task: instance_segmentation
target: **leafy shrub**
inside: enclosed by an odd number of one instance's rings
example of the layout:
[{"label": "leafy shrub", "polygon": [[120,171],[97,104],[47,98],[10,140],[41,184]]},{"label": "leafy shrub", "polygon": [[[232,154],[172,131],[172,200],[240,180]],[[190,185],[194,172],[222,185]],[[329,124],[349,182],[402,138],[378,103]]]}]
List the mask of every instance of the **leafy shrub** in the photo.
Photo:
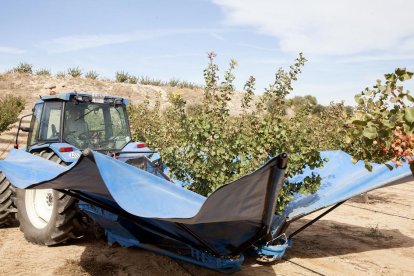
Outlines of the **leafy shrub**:
[{"label": "leafy shrub", "polygon": [[130,75],[132,76],[129,76],[127,82],[131,84],[137,84],[138,82],[138,77],[134,76]]},{"label": "leafy shrub", "polygon": [[171,79],[168,81],[164,81],[159,79],[151,78],[147,76],[145,76],[139,78],[139,83],[143,85],[163,86],[177,87],[182,88],[191,88],[189,89],[201,88],[201,86],[187,81],[181,81],[177,79]]},{"label": "leafy shrub", "polygon": [[175,87],[176,87],[180,84],[180,80],[176,79],[172,79],[168,81],[168,86]]},{"label": "leafy shrub", "polygon": [[167,86],[183,88],[195,89],[196,88],[201,88],[201,86],[193,83],[191,82],[185,81],[181,81],[177,79],[172,79],[167,82],[169,83],[166,83]]},{"label": "leafy shrub", "polygon": [[162,86],[166,86],[167,84],[167,83],[161,80],[148,77],[149,76],[142,76],[144,77],[140,77],[139,82],[140,84],[145,85]]},{"label": "leafy shrub", "polygon": [[8,95],[3,98],[0,98],[0,133],[4,131],[9,129],[10,125],[17,121],[18,117],[18,116],[23,109],[24,107],[24,102],[23,98]]},{"label": "leafy shrub", "polygon": [[115,73],[115,78],[117,82],[123,83],[127,82],[130,77],[129,74],[123,71],[119,71]]},{"label": "leafy shrub", "polygon": [[32,71],[33,65],[29,64],[30,63],[26,63],[22,62],[24,63],[19,63],[19,65],[13,68],[12,71],[16,73],[24,73],[31,74],[34,72]]},{"label": "leafy shrub", "polygon": [[[371,88],[367,88],[354,97],[358,105],[354,116],[348,122],[349,131],[346,137],[346,144],[345,149],[353,155],[354,161],[363,160],[367,169],[372,170],[371,162],[383,163],[392,160],[397,166],[401,166],[402,162],[409,161],[413,172],[414,172],[413,154],[414,140],[414,98],[407,89],[405,90],[401,83],[411,79],[414,73],[406,70],[406,68],[397,68],[394,73],[385,74],[385,84],[380,80]],[[392,166],[388,165],[391,170]]]},{"label": "leafy shrub", "polygon": [[61,78],[62,78],[66,77],[66,73],[62,71],[56,73],[56,77]]},{"label": "leafy shrub", "polygon": [[71,67],[73,68],[68,68],[67,73],[69,75],[73,77],[80,77],[82,74],[82,70],[78,67]]},{"label": "leafy shrub", "polygon": [[353,114],[353,108],[349,106],[345,106],[343,102],[339,103],[331,103],[329,106],[319,105],[315,97],[308,95],[305,96],[296,96],[288,100],[287,103],[289,107],[287,113],[299,114],[302,113],[302,116],[296,116],[297,119],[301,118],[306,120],[300,123],[304,126],[304,131],[311,132],[313,128],[313,135],[312,139],[314,148],[321,150],[335,150],[344,148],[344,138],[347,134],[348,129],[346,128],[346,124]]},{"label": "leafy shrub", "polygon": [[[235,78],[233,71],[236,65],[235,61],[231,61],[228,70],[224,72],[224,79],[220,80],[218,66],[214,63],[215,53],[209,53],[209,65],[204,71],[205,84],[202,103],[191,108],[179,94],[170,95],[171,107],[164,111],[160,111],[160,100],[152,107],[148,101],[130,107],[131,125],[135,139],[146,141],[152,147],[158,149],[174,177],[189,184],[189,189],[206,196],[219,186],[235,179],[257,168],[272,156],[285,152],[290,154],[287,176],[292,176],[303,172],[306,166],[313,168],[321,166],[323,161],[315,144],[316,140],[309,118],[313,116],[312,112],[305,108],[298,110],[290,115],[286,114],[289,107],[287,97],[292,90],[292,86],[305,62],[305,58],[301,54],[289,71],[279,69],[272,84],[264,92],[257,103],[252,102],[255,86],[255,78],[250,76],[245,85],[245,94],[241,104],[242,114],[235,116],[230,115],[228,104],[234,92],[233,82]],[[319,186],[321,180],[319,175],[312,174],[301,182],[295,183],[286,182],[278,200],[278,212],[282,210],[287,202],[292,199],[294,192],[310,193],[315,192]]]},{"label": "leafy shrub", "polygon": [[40,69],[35,72],[36,75],[50,76],[51,74],[49,69],[48,69],[42,68],[44,69]]},{"label": "leafy shrub", "polygon": [[195,89],[199,89],[203,87],[202,86],[191,82],[184,81],[180,81],[180,84],[179,82],[178,87],[183,88]]},{"label": "leafy shrub", "polygon": [[96,71],[90,70],[92,71],[88,71],[85,75],[85,78],[96,80],[99,76],[99,75]]}]

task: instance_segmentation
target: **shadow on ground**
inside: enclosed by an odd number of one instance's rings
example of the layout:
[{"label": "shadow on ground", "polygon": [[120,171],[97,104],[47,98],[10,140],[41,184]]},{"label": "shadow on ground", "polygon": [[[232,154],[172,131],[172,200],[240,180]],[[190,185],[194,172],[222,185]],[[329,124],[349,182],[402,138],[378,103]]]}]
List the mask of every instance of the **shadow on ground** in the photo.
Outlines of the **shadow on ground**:
[{"label": "shadow on ground", "polygon": [[[364,227],[327,220],[320,220],[293,238],[293,246],[288,252],[287,257],[312,258],[316,258],[328,256],[338,256],[353,253],[358,253],[383,249],[402,248],[414,247],[414,239],[401,233],[399,229],[382,229],[375,226]],[[310,220],[303,219],[293,225],[289,229],[297,229]]]},{"label": "shadow on ground", "polygon": [[[98,275],[102,276],[109,275],[174,275],[214,275],[218,273],[152,253],[144,250],[133,248],[124,248],[117,246],[110,246],[102,239],[87,238],[82,240],[77,243],[85,248],[79,261],[68,259],[63,267],[56,271],[55,274]],[[363,227],[326,220],[321,220],[295,237],[293,241],[293,246],[288,252],[285,258],[317,258],[329,256],[338,256],[353,253],[358,253],[383,249],[402,248],[414,246],[414,239],[403,234],[397,229],[379,229],[375,227]],[[273,266],[262,266],[256,265],[255,259],[247,257],[241,271],[236,275],[276,274]],[[310,220],[303,219],[293,225],[291,229],[295,229]]]}]

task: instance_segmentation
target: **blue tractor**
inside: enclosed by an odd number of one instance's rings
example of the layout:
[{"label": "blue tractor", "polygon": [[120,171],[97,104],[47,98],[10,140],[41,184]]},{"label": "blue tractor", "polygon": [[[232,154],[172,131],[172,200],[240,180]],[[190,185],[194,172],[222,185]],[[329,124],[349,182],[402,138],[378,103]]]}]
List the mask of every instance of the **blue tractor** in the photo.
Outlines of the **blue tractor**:
[{"label": "blue tractor", "polygon": [[[26,128],[19,126],[19,130],[29,132],[26,148],[27,152],[57,163],[66,166],[77,160],[81,155],[81,150],[88,148],[98,151],[129,163],[168,179],[162,171],[162,166],[158,154],[149,150],[144,143],[132,141],[126,107],[127,100],[117,97],[75,93],[68,93],[64,94],[44,96],[36,102],[33,111],[30,127]],[[20,224],[20,228],[28,241],[39,244],[50,245],[58,244],[83,235],[85,224],[84,214],[79,210],[77,199],[52,189],[16,189],[10,184],[5,175],[0,172],[0,226],[8,224],[14,221],[16,212]]]},{"label": "blue tractor", "polygon": [[[256,255],[263,251],[273,259],[281,257],[288,246],[287,240],[282,240],[282,246],[272,246],[280,240],[272,238],[271,229],[277,194],[282,184],[287,159],[285,155],[274,158],[256,172],[239,180],[244,184],[231,183],[220,188],[207,199],[176,184],[165,174],[166,168],[157,152],[151,151],[144,143],[132,141],[126,106],[128,100],[118,97],[72,92],[63,94],[55,94],[41,97],[36,103],[31,114],[22,117],[17,132],[15,149],[11,150],[6,160],[0,161],[0,226],[4,226],[17,219],[26,239],[30,242],[49,246],[63,243],[71,239],[81,237],[90,223],[99,225],[109,242],[128,247],[134,246],[222,272],[232,272],[240,268],[244,258],[242,253],[253,248]],[[29,133],[26,147],[19,147],[17,143],[20,130]],[[31,116],[30,127],[21,127],[22,118]],[[58,181],[60,176],[71,178],[63,182]],[[251,199],[243,201],[243,195]],[[264,239],[273,240],[265,244]]]}]

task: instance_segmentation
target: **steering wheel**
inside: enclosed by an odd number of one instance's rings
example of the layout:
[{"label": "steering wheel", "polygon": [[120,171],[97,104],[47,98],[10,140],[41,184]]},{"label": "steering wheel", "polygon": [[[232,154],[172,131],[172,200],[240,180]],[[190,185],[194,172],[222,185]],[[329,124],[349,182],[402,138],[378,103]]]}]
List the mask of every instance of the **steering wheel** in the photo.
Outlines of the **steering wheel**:
[{"label": "steering wheel", "polygon": [[96,130],[88,130],[84,132],[79,134],[78,137],[79,139],[86,140],[87,143],[91,145],[95,145],[98,144],[94,141],[93,140],[98,137],[98,133],[103,132],[105,132],[105,129],[100,129]]},{"label": "steering wheel", "polygon": [[79,134],[78,137],[79,138],[81,139],[86,137],[87,138],[93,135],[90,134],[92,133],[96,133],[103,132],[106,130],[104,129],[100,129],[98,130],[88,130]]}]

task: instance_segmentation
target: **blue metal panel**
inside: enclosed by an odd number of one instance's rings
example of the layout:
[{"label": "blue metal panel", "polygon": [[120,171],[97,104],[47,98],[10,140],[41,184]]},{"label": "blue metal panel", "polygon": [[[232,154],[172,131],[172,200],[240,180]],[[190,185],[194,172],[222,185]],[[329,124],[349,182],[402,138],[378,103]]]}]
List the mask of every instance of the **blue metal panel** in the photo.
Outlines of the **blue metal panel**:
[{"label": "blue metal panel", "polygon": [[[49,95],[43,96],[40,98],[44,101],[52,100],[56,100],[69,101],[71,96],[76,95],[76,93],[74,92],[69,92],[65,93],[62,93],[54,95]],[[83,93],[79,93],[79,95],[89,95],[84,93]]]},{"label": "blue metal panel", "polygon": [[[98,172],[105,183],[107,189],[118,204],[126,211],[132,214],[143,217],[172,218],[190,218],[197,214],[206,198],[189,190],[171,184],[171,182],[105,155],[94,152],[94,156]],[[73,162],[70,166],[64,167],[50,161],[24,151],[12,149],[6,159],[0,161],[0,169],[5,174],[12,184],[19,188],[27,188],[33,184],[48,181],[63,173],[72,169],[79,162]],[[84,183],[95,183],[99,180],[95,176],[91,176],[85,171],[82,176]]]},{"label": "blue metal panel", "polygon": [[[42,96],[41,99],[36,102],[36,103],[40,103],[46,101],[52,100],[56,100],[69,101],[71,97],[75,95],[86,96],[93,96],[93,94],[91,93],[85,93],[71,92],[67,92],[65,93],[61,93],[54,95],[50,95]],[[120,99],[122,99],[122,103],[127,106],[128,102],[129,101],[121,97],[115,96],[103,96],[103,98]]]},{"label": "blue metal panel", "polygon": [[330,159],[323,167],[312,170],[308,168],[303,174],[291,178],[292,182],[300,181],[305,177],[313,172],[319,174],[322,178],[320,189],[315,194],[307,195],[297,194],[294,199],[288,204],[284,215],[287,220],[293,220],[310,213],[343,201],[360,194],[395,183],[402,180],[413,178],[408,163],[404,163],[402,167],[391,170],[385,165],[373,164],[373,171],[369,172],[365,167],[362,161],[353,164],[351,156],[343,151],[326,151],[321,153],[321,157]]},{"label": "blue metal panel", "polygon": [[[186,245],[191,253],[187,255],[183,253],[175,252],[160,248],[156,246],[156,241],[154,241],[155,245],[150,245],[142,243],[127,229],[122,224],[118,216],[110,212],[84,202],[80,202],[78,206],[105,230],[105,234],[109,244],[117,243],[124,247],[137,247],[170,257],[198,265],[210,269],[226,273],[231,273],[240,269],[245,257],[242,255],[232,258],[223,258],[215,257],[192,247],[188,245]],[[270,252],[271,248],[260,248],[264,252]],[[180,242],[179,246],[184,246]],[[272,252],[276,252],[275,248]]]},{"label": "blue metal panel", "polygon": [[147,147],[139,148],[138,149],[137,144],[142,142],[135,142],[131,141],[120,151],[123,152],[133,152],[135,153],[130,153],[120,154],[118,160],[123,161],[125,162],[126,160],[136,158],[144,155],[146,156],[152,161],[159,159],[160,157],[158,153],[147,153],[152,151],[151,149]]},{"label": "blue metal panel", "polygon": [[[194,216],[198,211],[206,198],[190,191],[173,185],[168,181],[99,153],[95,153],[94,156],[97,168],[108,189],[118,204],[129,213],[144,217],[173,218],[189,218]],[[284,216],[280,219],[280,223],[284,223],[285,219],[292,220],[320,209],[340,202],[365,192],[388,185],[397,181],[411,176],[411,172],[407,163],[401,168],[390,171],[385,165],[374,164],[372,174],[366,170],[363,163],[359,162],[354,165],[351,160],[351,156],[341,151],[333,151],[329,152],[322,152],[322,157],[326,157],[330,160],[323,168],[313,170],[321,175],[322,179],[321,188],[313,195],[296,195],[294,200],[287,207]],[[12,149],[6,159],[0,162],[0,168],[13,183],[20,188],[24,188],[34,183],[50,180],[63,172],[72,168],[71,166],[62,170],[61,166],[20,150]],[[294,181],[298,181],[313,171],[308,170],[304,174],[290,179]],[[55,150],[59,145],[55,144]]]},{"label": "blue metal panel", "polygon": [[[73,146],[69,144],[65,143],[51,143],[49,144],[37,145],[29,147],[29,152],[46,149],[50,148],[53,152],[59,156],[65,163],[71,163],[77,161],[81,155],[82,154],[80,150]],[[59,149],[64,147],[72,147],[74,150],[71,152],[60,152]]]},{"label": "blue metal panel", "polygon": [[282,258],[285,254],[287,249],[291,247],[293,242],[289,241],[288,240],[285,244],[279,245],[260,245],[256,247],[253,247],[255,252],[256,257],[257,256],[266,256],[269,260],[267,261],[271,262],[279,260],[283,259]]}]

